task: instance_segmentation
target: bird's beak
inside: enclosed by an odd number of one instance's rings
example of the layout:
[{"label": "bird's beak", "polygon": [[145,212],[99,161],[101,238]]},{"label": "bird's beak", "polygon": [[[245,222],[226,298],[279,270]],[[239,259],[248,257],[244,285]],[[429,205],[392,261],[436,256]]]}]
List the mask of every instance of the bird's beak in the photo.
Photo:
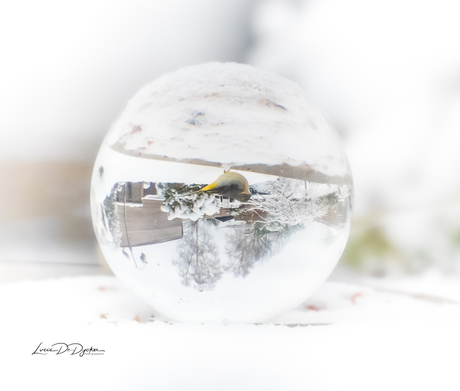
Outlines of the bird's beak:
[{"label": "bird's beak", "polygon": [[200,192],[205,191],[207,191],[215,189],[217,187],[216,182],[214,182],[210,184],[199,190]]}]

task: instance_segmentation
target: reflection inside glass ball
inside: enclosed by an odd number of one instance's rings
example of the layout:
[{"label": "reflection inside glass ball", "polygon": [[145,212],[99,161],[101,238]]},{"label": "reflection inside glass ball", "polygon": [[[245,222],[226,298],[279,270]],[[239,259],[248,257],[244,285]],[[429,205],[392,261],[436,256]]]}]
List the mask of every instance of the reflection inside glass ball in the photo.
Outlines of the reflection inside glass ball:
[{"label": "reflection inside glass ball", "polygon": [[[166,159],[144,159],[146,172],[161,172],[162,178],[169,172],[174,181],[124,181],[114,183],[109,193],[98,208],[99,214],[96,226],[100,237],[115,263],[112,267],[117,271],[118,262],[131,269],[151,269],[153,274],[162,274],[160,265],[169,267],[167,279],[174,271],[182,286],[199,292],[214,291],[220,280],[226,278],[244,279],[261,263],[260,271],[264,269],[263,265],[278,255],[285,259],[299,258],[305,265],[317,263],[311,257],[319,257],[327,270],[334,265],[348,235],[351,189],[349,185],[311,182],[301,177],[307,174],[297,167],[258,166],[259,172],[253,172],[254,166],[228,170],[202,164],[193,165],[175,162]],[[118,157],[124,167],[130,159],[138,161],[140,157],[131,157],[107,147],[106,153],[111,154],[111,162]],[[196,179],[202,177],[207,170],[211,171],[206,177],[216,177],[211,183],[194,180],[192,173],[196,170]],[[273,174],[277,171],[290,173],[293,177],[278,176]],[[224,297],[231,295],[231,290],[225,293],[224,289],[218,294]],[[186,300],[189,294],[179,294],[178,300]],[[100,176],[101,181],[107,169],[101,167]],[[170,264],[164,262],[165,258],[170,260]],[[304,282],[308,285],[308,274]]]},{"label": "reflection inside glass ball", "polygon": [[94,227],[104,256],[115,274],[141,298],[163,316],[180,321],[232,321],[255,322],[265,321],[299,306],[328,276],[340,258],[348,237],[352,204],[352,181],[349,166],[338,135],[309,103],[297,85],[276,75],[246,65],[210,63],[183,69],[161,78],[142,89],[128,104],[125,110],[109,132],[99,152],[93,173],[91,202]]}]

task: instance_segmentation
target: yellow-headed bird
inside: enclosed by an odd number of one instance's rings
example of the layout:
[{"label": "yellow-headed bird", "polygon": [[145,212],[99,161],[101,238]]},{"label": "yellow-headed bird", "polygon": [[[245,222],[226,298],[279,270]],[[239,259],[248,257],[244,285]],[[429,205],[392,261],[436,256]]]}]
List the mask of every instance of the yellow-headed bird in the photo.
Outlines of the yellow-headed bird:
[{"label": "yellow-headed bird", "polygon": [[215,182],[212,183],[199,190],[199,192],[208,192],[223,195],[237,200],[241,202],[245,202],[250,199],[251,195],[248,182],[244,176],[238,173],[234,172],[224,171],[224,174],[220,175]]}]

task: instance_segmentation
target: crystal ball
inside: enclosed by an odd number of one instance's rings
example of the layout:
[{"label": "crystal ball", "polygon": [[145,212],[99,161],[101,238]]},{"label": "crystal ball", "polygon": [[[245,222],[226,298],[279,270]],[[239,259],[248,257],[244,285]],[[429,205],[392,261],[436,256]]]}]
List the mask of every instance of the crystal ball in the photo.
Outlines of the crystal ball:
[{"label": "crystal ball", "polygon": [[353,187],[350,168],[338,134],[309,102],[304,92],[297,84],[270,72],[237,63],[209,63],[182,69],[163,76],[142,88],[129,102],[104,139],[95,163],[91,191],[92,217],[96,235],[103,254],[115,275],[158,313],[171,320],[198,322],[264,322],[291,310],[302,304],[330,274],[341,256],[349,235]]}]

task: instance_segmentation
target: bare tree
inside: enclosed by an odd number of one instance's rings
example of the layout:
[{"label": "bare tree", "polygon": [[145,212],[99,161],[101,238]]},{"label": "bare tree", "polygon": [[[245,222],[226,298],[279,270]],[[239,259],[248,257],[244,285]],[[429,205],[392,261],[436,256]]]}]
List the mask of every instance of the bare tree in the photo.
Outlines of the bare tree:
[{"label": "bare tree", "polygon": [[267,231],[277,231],[284,230],[286,226],[295,226],[313,221],[327,212],[328,206],[318,198],[314,196],[314,188],[307,191],[307,182],[293,179],[280,177],[276,181],[268,182],[265,189],[267,194],[261,195],[254,195],[249,202],[249,210],[262,211],[265,213],[260,213],[260,219]]},{"label": "bare tree", "polygon": [[184,237],[181,242],[178,251],[180,257],[172,262],[179,268],[179,273],[182,279],[183,284],[187,286],[192,286],[197,289],[210,290],[214,288],[215,282],[221,278],[223,272],[218,252],[218,247],[213,241],[213,236],[212,231],[214,227],[213,221],[200,220],[184,222]]},{"label": "bare tree", "polygon": [[284,230],[270,231],[265,228],[264,224],[258,222],[248,231],[244,226],[235,228],[226,236],[227,242],[226,249],[226,253],[231,262],[226,266],[226,270],[231,270],[236,276],[246,276],[250,271],[256,262],[271,257],[281,250],[286,243],[288,237],[298,229],[298,226],[284,226]]}]

